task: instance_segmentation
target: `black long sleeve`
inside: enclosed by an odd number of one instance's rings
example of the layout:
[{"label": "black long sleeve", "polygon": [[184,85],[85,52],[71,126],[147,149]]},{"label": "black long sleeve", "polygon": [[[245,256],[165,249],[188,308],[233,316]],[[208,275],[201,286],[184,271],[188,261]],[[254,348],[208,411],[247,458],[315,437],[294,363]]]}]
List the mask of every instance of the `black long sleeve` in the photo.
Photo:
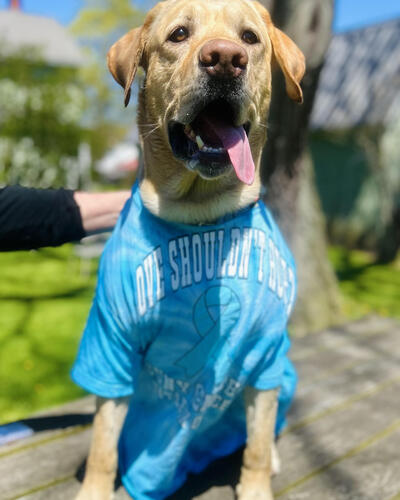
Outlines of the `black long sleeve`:
[{"label": "black long sleeve", "polygon": [[74,191],[59,189],[36,189],[17,186],[11,186],[0,189],[0,251],[25,250],[48,246],[58,246],[64,243],[82,239],[85,235],[79,208],[74,199]]}]

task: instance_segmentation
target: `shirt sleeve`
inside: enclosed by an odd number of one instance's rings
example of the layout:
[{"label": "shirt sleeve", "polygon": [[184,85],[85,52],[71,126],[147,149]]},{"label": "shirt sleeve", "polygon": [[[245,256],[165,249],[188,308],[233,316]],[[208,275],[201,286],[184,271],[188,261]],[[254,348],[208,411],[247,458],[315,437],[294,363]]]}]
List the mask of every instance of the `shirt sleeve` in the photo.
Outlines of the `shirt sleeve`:
[{"label": "shirt sleeve", "polygon": [[87,323],[81,341],[77,357],[71,373],[72,380],[86,390],[102,397],[122,397],[132,394],[142,361],[143,352],[134,322],[129,289],[124,288],[124,274],[119,271],[118,262],[114,262],[106,248],[100,267],[98,285]]},{"label": "shirt sleeve", "polygon": [[17,186],[8,186],[0,190],[0,251],[26,250],[49,246],[58,246],[70,241],[78,241],[86,235],[83,226],[79,208],[74,199],[74,191],[59,189],[36,189]]},{"label": "shirt sleeve", "polygon": [[[287,359],[287,353],[290,347],[290,340],[287,330],[280,335],[279,341],[271,348],[268,356],[261,360],[257,368],[253,374],[248,384],[259,390],[268,390],[281,387],[283,382]],[[297,380],[292,380],[295,385]]]}]

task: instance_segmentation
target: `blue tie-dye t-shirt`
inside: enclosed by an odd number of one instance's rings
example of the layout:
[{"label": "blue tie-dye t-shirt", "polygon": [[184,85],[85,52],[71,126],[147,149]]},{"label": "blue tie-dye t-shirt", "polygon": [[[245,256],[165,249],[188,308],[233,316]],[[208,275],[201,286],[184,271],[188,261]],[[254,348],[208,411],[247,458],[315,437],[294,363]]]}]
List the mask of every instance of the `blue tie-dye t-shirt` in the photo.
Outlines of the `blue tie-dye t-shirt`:
[{"label": "blue tie-dye t-shirt", "polygon": [[187,225],[166,222],[154,216],[143,206],[136,184],[102,256],[96,294],[72,373],[73,380],[87,390],[103,397],[132,396],[119,444],[119,466],[124,485],[135,500],[164,499],[184,482],[188,472],[200,472],[214,459],[231,453],[245,442],[246,434],[242,393],[245,385],[264,390],[280,387],[277,433],[281,429],[296,383],[296,374],[286,356],[289,345],[286,329],[296,292],[295,268],[293,259],[272,216],[262,202],[220,220],[214,225]]}]

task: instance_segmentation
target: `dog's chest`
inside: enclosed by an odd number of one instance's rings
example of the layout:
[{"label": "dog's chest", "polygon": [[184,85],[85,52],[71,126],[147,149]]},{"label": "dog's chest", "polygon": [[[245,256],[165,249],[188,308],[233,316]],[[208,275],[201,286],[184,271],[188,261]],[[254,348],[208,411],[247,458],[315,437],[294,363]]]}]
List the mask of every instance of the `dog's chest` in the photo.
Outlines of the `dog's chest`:
[{"label": "dog's chest", "polygon": [[[126,292],[133,295],[135,331],[139,326],[146,363],[175,379],[191,379],[209,368],[225,379],[228,371],[250,367],[255,363],[251,353],[258,348],[260,337],[269,336],[271,350],[277,338],[284,331],[295,293],[295,283],[294,270],[273,240],[266,227],[261,224],[250,226],[245,219],[217,227],[177,228],[166,232],[164,227],[153,226],[152,233],[145,239],[135,240],[135,261],[130,260],[130,290]],[[264,341],[263,356],[268,348]],[[127,253],[133,255],[133,249]]]}]

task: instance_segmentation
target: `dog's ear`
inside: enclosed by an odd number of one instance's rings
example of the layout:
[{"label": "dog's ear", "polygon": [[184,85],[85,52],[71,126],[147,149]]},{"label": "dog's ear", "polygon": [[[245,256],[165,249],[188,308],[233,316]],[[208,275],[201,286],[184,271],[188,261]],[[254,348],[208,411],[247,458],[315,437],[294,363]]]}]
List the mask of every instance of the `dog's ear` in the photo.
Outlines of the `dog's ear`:
[{"label": "dog's ear", "polygon": [[112,46],[107,55],[108,68],[116,81],[125,89],[125,107],[129,104],[131,93],[131,87],[137,71],[138,66],[142,66],[146,64],[145,57],[145,50],[149,35],[149,30],[157,15],[163,8],[164,3],[162,0],[152,8],[148,13],[144,21],[143,26],[133,29],[124,36]]},{"label": "dog's ear", "polygon": [[280,30],[271,24],[271,27],[269,33],[273,49],[273,55],[284,74],[285,78],[287,92],[290,98],[295,101],[301,103],[303,102],[303,93],[300,84],[305,72],[305,58],[302,52],[292,40]]},{"label": "dog's ear", "polygon": [[262,5],[255,1],[253,4],[261,15],[267,26],[268,34],[271,41],[273,52],[273,57],[280,67],[284,74],[287,92],[290,98],[295,101],[301,103],[303,102],[303,93],[300,84],[305,72],[305,58],[302,52],[294,42],[283,32],[274,26],[269,13]]},{"label": "dog's ear", "polygon": [[108,67],[115,80],[125,89],[125,105],[126,107],[129,103],[131,92],[131,87],[142,58],[144,47],[142,32],[142,26],[131,30],[112,46],[107,55],[107,59]]}]

